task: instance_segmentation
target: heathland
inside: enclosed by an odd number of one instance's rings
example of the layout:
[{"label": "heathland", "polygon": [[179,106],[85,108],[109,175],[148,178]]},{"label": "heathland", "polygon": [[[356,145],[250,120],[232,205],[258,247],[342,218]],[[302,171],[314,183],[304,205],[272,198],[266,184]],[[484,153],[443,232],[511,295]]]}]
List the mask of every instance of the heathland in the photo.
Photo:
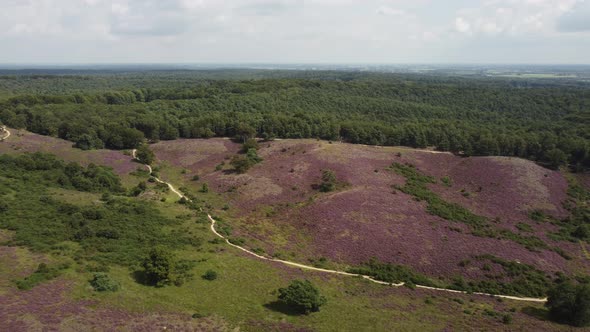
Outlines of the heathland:
[{"label": "heathland", "polygon": [[[588,203],[588,88],[555,83],[531,84],[521,81],[327,72],[203,72],[14,76],[1,77],[0,119],[11,134],[0,145],[0,300],[5,305],[0,322],[12,330],[48,329],[139,329],[164,328],[215,330],[432,330],[493,329],[557,330],[571,327],[551,322],[542,300],[560,285],[587,285],[589,270],[587,243],[590,238]],[[312,313],[302,314],[285,298],[290,281],[308,278],[321,294]],[[325,273],[321,269],[365,275],[391,284],[405,283],[404,287],[389,286],[350,276]],[[233,244],[268,259],[264,260],[229,245],[212,232],[209,215],[216,220],[215,231]],[[472,294],[478,292],[538,299],[521,301]],[[319,268],[314,271],[282,264],[281,260]],[[420,288],[415,285],[462,291],[458,293]],[[137,147],[139,161],[150,164],[150,171],[131,155]]]}]

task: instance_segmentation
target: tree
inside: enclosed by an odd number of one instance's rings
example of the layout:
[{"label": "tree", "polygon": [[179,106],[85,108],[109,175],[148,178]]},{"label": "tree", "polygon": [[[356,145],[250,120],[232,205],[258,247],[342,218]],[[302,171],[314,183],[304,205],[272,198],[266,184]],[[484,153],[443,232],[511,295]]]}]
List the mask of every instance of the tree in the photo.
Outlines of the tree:
[{"label": "tree", "polygon": [[256,139],[252,138],[249,139],[248,138],[244,144],[243,143],[242,150],[243,152],[247,152],[251,149],[257,150],[259,149],[259,145]]},{"label": "tree", "polygon": [[337,180],[334,172],[330,170],[323,170],[322,173],[322,182],[319,187],[320,191],[323,192],[329,192],[334,190],[335,189]]},{"label": "tree", "polygon": [[158,246],[152,249],[144,259],[141,265],[144,269],[146,280],[148,284],[155,285],[160,287],[170,283],[172,281],[174,265],[176,260],[174,254],[170,251]]},{"label": "tree", "polygon": [[546,305],[549,309],[551,317],[557,321],[580,327],[590,325],[590,285],[586,284],[580,284],[576,285],[569,281],[564,281],[552,288],[548,293],[548,300]]},{"label": "tree", "polygon": [[253,164],[250,160],[250,159],[243,155],[237,155],[233,156],[230,162],[236,172],[242,174],[246,172]]},{"label": "tree", "polygon": [[545,153],[545,159],[549,162],[551,167],[555,169],[558,169],[559,167],[567,162],[567,156],[562,150],[555,148],[550,150]]},{"label": "tree", "polygon": [[151,150],[147,144],[142,144],[137,150],[136,155],[137,159],[141,162],[147,165],[151,165],[155,159],[155,155],[153,151]]},{"label": "tree", "polygon": [[238,139],[242,140],[243,143],[246,143],[248,139],[255,137],[256,133],[256,130],[248,124],[240,123],[236,128],[236,135]]},{"label": "tree", "polygon": [[279,300],[280,300],[289,306],[305,314],[319,311],[320,307],[327,302],[326,298],[320,294],[319,290],[308,280],[295,280],[286,288],[279,288]]}]

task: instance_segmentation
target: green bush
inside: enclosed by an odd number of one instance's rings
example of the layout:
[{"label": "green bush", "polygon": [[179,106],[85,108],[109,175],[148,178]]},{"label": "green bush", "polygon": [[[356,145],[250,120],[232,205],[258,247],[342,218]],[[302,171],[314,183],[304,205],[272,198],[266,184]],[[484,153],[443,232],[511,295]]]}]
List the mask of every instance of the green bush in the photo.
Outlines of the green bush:
[{"label": "green bush", "polygon": [[590,285],[586,284],[574,284],[569,281],[564,281],[551,288],[548,294],[548,300],[546,305],[549,309],[550,315],[556,321],[569,324],[575,326],[582,327],[590,325]]},{"label": "green bush", "polygon": [[207,270],[202,276],[203,279],[211,281],[216,280],[218,276],[217,272],[216,272],[212,270]]},{"label": "green bush", "polygon": [[319,186],[319,190],[322,192],[330,192],[334,190],[335,190],[337,182],[335,173],[331,170],[322,170],[322,175],[321,179],[322,181]]},{"label": "green bush", "polygon": [[159,287],[171,284],[180,285],[191,278],[193,277],[190,271],[193,266],[192,262],[178,260],[173,252],[161,246],[156,246],[151,250],[141,263],[147,284]]},{"label": "green bush", "polygon": [[150,165],[154,162],[155,158],[155,154],[154,153],[149,147],[147,144],[143,144],[137,149],[136,153],[137,159],[142,163],[147,164],[145,165]]},{"label": "green bush", "polygon": [[422,285],[431,286],[440,286],[425,276],[411,271],[408,267],[386,263],[381,263],[374,258],[360,266],[349,269],[348,272],[358,274],[370,276],[377,280],[391,283],[398,282],[405,282]]},{"label": "green bush", "polygon": [[325,297],[321,295],[318,289],[308,280],[294,280],[288,287],[279,289],[279,300],[296,310],[302,313],[307,314],[319,311],[320,307],[326,304],[327,301]]},{"label": "green bush", "polygon": [[67,264],[63,264],[59,266],[55,267],[50,267],[44,263],[40,263],[37,268],[37,270],[30,275],[20,280],[16,280],[16,284],[19,290],[28,290],[45,281],[53,279],[59,276],[62,270],[66,269],[68,266]]},{"label": "green bush", "polygon": [[93,278],[90,282],[91,286],[97,291],[102,292],[107,291],[111,292],[115,292],[120,289],[120,285],[116,280],[111,279],[109,275],[103,272],[97,272],[99,273],[94,273]]}]

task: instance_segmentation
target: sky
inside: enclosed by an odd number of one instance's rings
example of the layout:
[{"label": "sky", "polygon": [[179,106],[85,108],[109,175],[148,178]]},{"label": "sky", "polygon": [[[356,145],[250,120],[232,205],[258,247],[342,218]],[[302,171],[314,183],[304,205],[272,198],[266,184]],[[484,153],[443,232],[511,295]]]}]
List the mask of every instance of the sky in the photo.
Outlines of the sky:
[{"label": "sky", "polygon": [[590,64],[590,0],[111,0],[0,0],[0,63],[327,63],[382,63],[387,64],[410,63]]}]

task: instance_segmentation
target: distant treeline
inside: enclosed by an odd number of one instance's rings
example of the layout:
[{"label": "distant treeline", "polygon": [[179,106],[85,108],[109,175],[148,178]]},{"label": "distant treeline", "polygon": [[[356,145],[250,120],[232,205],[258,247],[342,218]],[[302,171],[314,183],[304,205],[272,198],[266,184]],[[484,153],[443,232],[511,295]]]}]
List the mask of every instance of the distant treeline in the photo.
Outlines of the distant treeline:
[{"label": "distant treeline", "polygon": [[[74,142],[78,148],[89,149],[106,147],[116,149],[134,148],[143,140],[170,140],[178,138],[239,137],[256,136],[266,138],[316,138],[374,145],[402,145],[421,148],[431,146],[444,151],[460,152],[469,155],[496,155],[524,157],[555,166],[567,163],[581,169],[590,167],[590,88],[553,85],[528,85],[524,82],[481,80],[462,78],[416,77],[404,75],[345,73],[308,73],[313,78],[271,78],[240,80],[193,78],[181,72],[140,76],[108,75],[69,78],[42,76],[45,85],[55,80],[56,84],[69,79],[84,85],[84,89],[71,89],[59,94],[44,93],[31,85],[30,93],[4,98],[0,103],[0,120],[11,127],[24,128],[36,133],[60,137]],[[104,86],[110,77],[119,86],[129,86],[105,91]],[[15,80],[21,92],[27,86],[22,80]],[[96,83],[102,88],[86,88]],[[142,84],[151,88],[136,88]]]}]

